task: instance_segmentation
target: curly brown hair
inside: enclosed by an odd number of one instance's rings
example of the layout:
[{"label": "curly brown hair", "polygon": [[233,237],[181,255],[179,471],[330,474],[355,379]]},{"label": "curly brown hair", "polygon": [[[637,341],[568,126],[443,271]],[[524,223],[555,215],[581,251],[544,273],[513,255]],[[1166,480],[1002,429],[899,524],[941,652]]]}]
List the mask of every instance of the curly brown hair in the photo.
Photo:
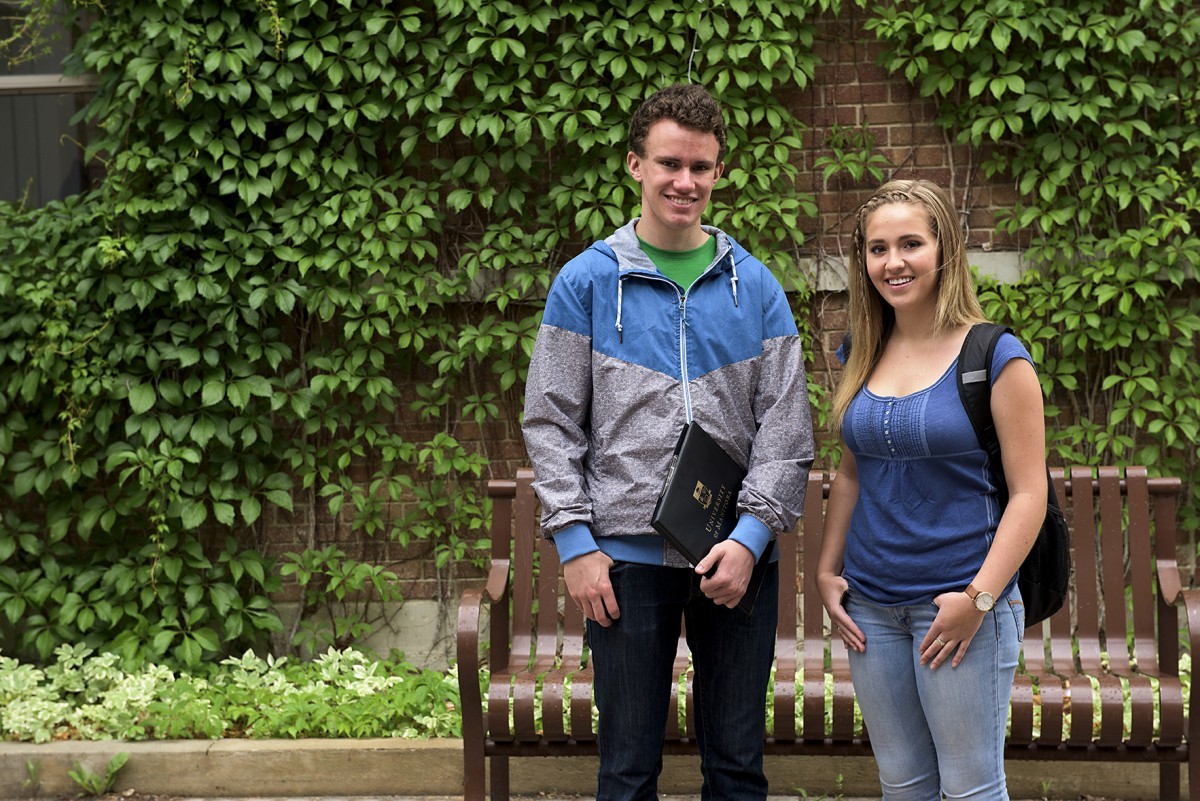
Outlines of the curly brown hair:
[{"label": "curly brown hair", "polygon": [[722,163],[727,149],[726,126],[720,106],[708,91],[696,84],[675,84],[655,92],[636,110],[631,119],[628,142],[629,150],[641,157],[645,157],[645,142],[650,128],[654,123],[664,119],[672,120],[682,127],[715,135],[719,146],[717,163]]}]

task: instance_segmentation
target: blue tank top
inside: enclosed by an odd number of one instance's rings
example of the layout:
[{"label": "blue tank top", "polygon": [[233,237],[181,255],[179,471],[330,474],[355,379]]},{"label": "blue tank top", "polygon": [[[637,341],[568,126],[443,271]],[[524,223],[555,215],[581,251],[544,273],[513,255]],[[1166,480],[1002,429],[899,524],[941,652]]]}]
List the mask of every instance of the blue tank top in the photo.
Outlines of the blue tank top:
[{"label": "blue tank top", "polygon": [[[843,572],[851,588],[870,602],[886,606],[929,602],[939,593],[962,590],[973,579],[989,551],[1001,514],[987,459],[957,394],[957,359],[931,387],[902,397],[881,397],[863,387],[849,405],[843,424],[843,438],[856,460],[860,491],[847,535]],[[1030,354],[1015,336],[1004,334],[995,348],[990,376],[992,384],[1010,359],[1023,358],[1033,364]]]}]

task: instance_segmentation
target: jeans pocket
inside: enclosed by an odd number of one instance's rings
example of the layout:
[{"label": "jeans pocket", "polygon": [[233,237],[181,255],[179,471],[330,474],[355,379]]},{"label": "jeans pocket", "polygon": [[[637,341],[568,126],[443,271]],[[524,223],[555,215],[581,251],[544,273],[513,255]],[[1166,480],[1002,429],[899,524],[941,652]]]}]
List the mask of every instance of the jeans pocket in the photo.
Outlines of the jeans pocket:
[{"label": "jeans pocket", "polygon": [[1019,600],[1008,600],[1008,606],[1012,613],[1017,634],[1018,643],[1023,643],[1025,627],[1025,610],[1023,601]]}]

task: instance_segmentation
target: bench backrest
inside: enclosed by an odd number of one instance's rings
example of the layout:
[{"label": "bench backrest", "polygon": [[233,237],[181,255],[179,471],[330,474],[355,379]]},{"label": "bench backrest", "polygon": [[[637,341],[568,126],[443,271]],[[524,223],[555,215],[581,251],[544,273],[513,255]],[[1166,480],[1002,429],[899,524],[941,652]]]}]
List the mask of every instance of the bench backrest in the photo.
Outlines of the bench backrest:
[{"label": "bench backrest", "polygon": [[[1176,559],[1176,500],[1182,486],[1177,478],[1149,478],[1144,467],[1117,468],[1051,470],[1072,534],[1073,574],[1067,602],[1057,614],[1025,633],[1023,662],[1025,675],[1055,680],[1105,671],[1117,677],[1179,675],[1178,616],[1172,603],[1182,587]],[[777,635],[773,741],[824,739],[850,741],[863,735],[856,719],[846,651],[839,638],[832,638],[820,599],[807,580],[815,571],[831,474],[815,470],[811,473],[804,513],[795,535],[780,538],[779,622]],[[494,672],[507,666],[510,673],[578,670],[587,661],[582,614],[565,597],[556,550],[541,539],[531,470],[523,468],[514,481],[493,481],[488,485],[493,504],[492,557],[495,565],[511,560],[511,620],[502,612],[492,614],[489,662]],[[510,713],[516,713],[516,732],[533,730],[532,686],[529,705],[489,710],[489,728],[493,735],[507,733]],[[1026,694],[1013,693],[1013,732],[1033,726],[1032,700]],[[1095,724],[1090,714],[1073,714],[1067,740],[1091,741]],[[572,737],[589,736],[591,723],[572,703],[570,721]],[[545,714],[546,735],[561,734],[562,715]],[[668,740],[684,736],[692,714],[683,714],[685,731],[676,728],[678,716],[672,713]],[[681,637],[677,658],[678,675],[686,675],[687,650]],[[1063,722],[1052,717],[1041,721],[1043,730]],[[561,709],[562,698],[542,699]],[[1134,727],[1153,725],[1151,721],[1134,721]]]}]

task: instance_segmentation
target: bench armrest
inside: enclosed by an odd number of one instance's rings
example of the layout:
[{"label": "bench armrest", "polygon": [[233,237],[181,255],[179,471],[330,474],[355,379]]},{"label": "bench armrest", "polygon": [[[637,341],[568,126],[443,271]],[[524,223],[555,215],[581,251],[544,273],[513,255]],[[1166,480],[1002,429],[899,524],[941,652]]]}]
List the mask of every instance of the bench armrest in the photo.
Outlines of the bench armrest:
[{"label": "bench armrest", "polygon": [[1156,559],[1156,574],[1158,578],[1159,589],[1163,599],[1167,604],[1179,604],[1184,585],[1176,558],[1164,559]]},{"label": "bench armrest", "polygon": [[[1177,592],[1173,601],[1176,606],[1182,606],[1184,613],[1189,652],[1193,660],[1192,673],[1195,674],[1195,665],[1196,655],[1200,653],[1200,590],[1192,589],[1182,589]],[[1188,710],[1189,743],[1193,746],[1200,744],[1200,719],[1200,703],[1198,703],[1198,696],[1193,683],[1189,698],[1185,700]]]},{"label": "bench armrest", "polygon": [[490,567],[486,584],[481,588],[471,588],[464,591],[459,606],[457,622],[457,659],[461,708],[464,729],[477,720],[482,737],[482,699],[479,679],[481,675],[480,654],[482,610],[486,605],[490,612],[502,604],[507,604],[510,587],[510,560],[495,560]]}]

